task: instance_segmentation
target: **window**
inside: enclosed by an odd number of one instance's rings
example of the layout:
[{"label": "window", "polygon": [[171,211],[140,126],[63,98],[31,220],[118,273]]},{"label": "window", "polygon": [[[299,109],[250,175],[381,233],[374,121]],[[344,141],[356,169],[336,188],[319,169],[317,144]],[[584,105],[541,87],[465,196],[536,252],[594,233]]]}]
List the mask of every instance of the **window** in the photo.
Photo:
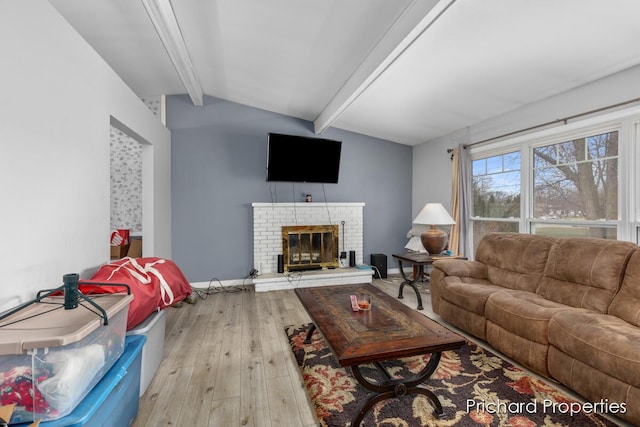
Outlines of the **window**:
[{"label": "window", "polygon": [[530,233],[557,236],[587,236],[616,239],[616,224],[618,217],[618,131],[612,131],[533,148],[532,156],[533,162],[532,174],[533,182],[533,209]]},{"label": "window", "polygon": [[618,180],[630,174],[619,170],[619,157],[624,157],[620,153],[634,154],[633,144],[624,145],[619,142],[620,134],[625,127],[619,122],[615,129],[611,127],[588,131],[575,129],[570,137],[563,138],[557,133],[549,132],[546,141],[539,139],[523,139],[515,147],[502,142],[502,147],[485,148],[472,154],[472,202],[471,215],[472,245],[474,249],[483,236],[490,232],[517,232],[546,235],[557,237],[572,236],[586,236],[613,239],[619,239],[621,234],[629,239],[637,237],[629,235],[631,227],[626,227],[625,218],[631,217],[625,210],[621,216],[618,209],[632,209],[631,205],[620,200],[619,192],[622,187],[626,194],[633,194],[633,186],[628,185],[619,186]]},{"label": "window", "polygon": [[512,152],[474,160],[472,167],[472,192],[473,196],[472,217],[473,242],[475,246],[485,234],[492,232],[517,232],[519,228],[521,209],[520,197],[521,193],[521,158],[520,151]]}]

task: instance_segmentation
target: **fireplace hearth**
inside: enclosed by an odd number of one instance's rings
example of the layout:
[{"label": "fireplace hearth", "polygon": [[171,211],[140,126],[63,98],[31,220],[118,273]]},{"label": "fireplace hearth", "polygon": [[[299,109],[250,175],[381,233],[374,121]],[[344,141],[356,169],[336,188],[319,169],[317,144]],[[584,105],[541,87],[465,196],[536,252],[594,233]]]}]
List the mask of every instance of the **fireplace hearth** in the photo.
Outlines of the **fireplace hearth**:
[{"label": "fireplace hearth", "polygon": [[326,268],[339,268],[338,249],[339,229],[338,225],[303,225],[301,226],[282,226],[282,245],[285,271],[291,271],[312,270]]}]

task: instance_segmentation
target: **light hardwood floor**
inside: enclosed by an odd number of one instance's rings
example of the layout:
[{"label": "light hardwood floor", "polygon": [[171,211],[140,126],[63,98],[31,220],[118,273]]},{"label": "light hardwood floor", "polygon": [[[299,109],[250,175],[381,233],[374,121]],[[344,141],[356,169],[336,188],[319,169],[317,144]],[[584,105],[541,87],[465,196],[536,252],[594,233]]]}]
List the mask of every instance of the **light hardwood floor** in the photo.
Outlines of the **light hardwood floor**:
[{"label": "light hardwood floor", "polygon": [[[164,355],[158,371],[140,401],[139,412],[133,427],[184,426],[232,427],[236,426],[309,427],[318,425],[303,384],[301,376],[287,340],[284,327],[306,323],[310,321],[293,290],[255,293],[249,284],[246,291],[214,293],[192,305],[184,304],[181,308],[168,308]],[[400,276],[374,280],[375,285],[396,297]],[[415,308],[417,304],[415,294],[411,288],[405,290],[405,303]],[[430,307],[429,294],[422,292],[425,308]]]},{"label": "light hardwood floor", "polygon": [[[310,319],[299,302],[293,290],[255,293],[249,284],[244,291],[212,294],[193,305],[185,304],[181,307],[168,309],[164,355],[158,370],[140,402],[139,413],[132,427],[186,426],[193,427],[233,427],[237,426],[286,427],[310,427],[318,424],[284,331],[284,326],[308,323]],[[375,285],[396,298],[401,279],[399,275],[372,281]],[[427,285],[422,285],[421,292],[424,308],[423,314],[438,320],[438,316],[431,311],[430,296]],[[413,289],[405,287],[403,303],[409,307],[417,308],[417,300]],[[448,325],[458,333],[465,334]],[[614,419],[622,426],[626,424]]]}]

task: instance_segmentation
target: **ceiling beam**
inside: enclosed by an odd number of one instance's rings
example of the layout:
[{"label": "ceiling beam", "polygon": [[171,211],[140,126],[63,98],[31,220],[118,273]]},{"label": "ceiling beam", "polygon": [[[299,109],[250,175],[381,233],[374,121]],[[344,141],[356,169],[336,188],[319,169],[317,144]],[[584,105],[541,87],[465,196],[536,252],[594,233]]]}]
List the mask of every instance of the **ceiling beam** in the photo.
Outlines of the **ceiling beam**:
[{"label": "ceiling beam", "polygon": [[372,83],[376,81],[392,63],[451,6],[457,0],[413,0],[389,29],[372,49],[314,121],[314,133],[320,133],[327,129]]},{"label": "ceiling beam", "polygon": [[199,106],[203,106],[203,91],[187,49],[174,12],[171,5],[170,0],[141,0],[182,82],[194,105]]}]

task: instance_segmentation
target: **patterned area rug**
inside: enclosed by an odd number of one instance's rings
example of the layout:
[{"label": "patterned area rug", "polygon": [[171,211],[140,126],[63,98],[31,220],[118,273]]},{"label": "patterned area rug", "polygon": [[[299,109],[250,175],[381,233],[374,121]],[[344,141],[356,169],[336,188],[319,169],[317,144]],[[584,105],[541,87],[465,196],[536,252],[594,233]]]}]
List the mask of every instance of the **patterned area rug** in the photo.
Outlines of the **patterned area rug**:
[{"label": "patterned area rug", "polygon": [[[380,402],[368,412],[361,425],[368,427],[469,426],[513,426],[522,427],[545,426],[614,426],[617,425],[584,407],[554,387],[531,376],[517,367],[470,342],[459,350],[444,352],[438,368],[426,386],[439,397],[444,410],[444,416],[439,419],[433,416],[433,409],[428,399],[421,395],[409,395]],[[285,328],[290,344],[298,363],[309,395],[315,407],[320,425],[326,427],[350,427],[350,420],[372,393],[360,385],[348,369],[341,368],[321,335],[316,330],[310,344],[304,344],[308,325],[290,326]],[[388,372],[394,376],[403,376],[420,371],[429,359],[429,355],[383,363]],[[365,377],[380,380],[381,374],[372,366],[365,371]]]}]

